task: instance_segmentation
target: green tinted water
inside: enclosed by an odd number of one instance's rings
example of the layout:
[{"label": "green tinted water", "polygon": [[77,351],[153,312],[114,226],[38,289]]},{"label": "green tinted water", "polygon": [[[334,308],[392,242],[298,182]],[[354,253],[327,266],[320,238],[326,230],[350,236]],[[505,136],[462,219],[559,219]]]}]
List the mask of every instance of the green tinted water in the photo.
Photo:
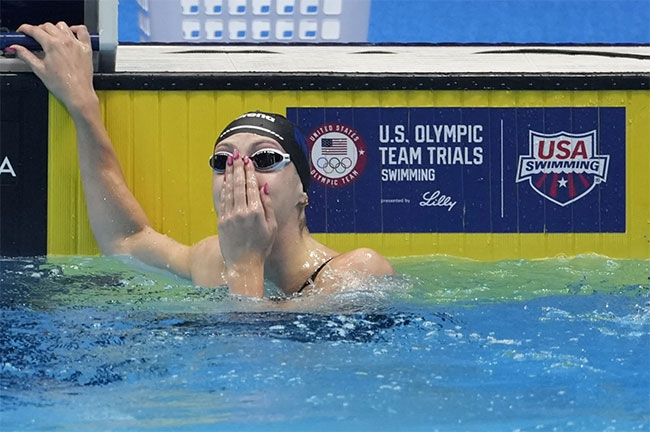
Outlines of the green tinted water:
[{"label": "green tinted water", "polygon": [[[388,296],[393,301],[440,305],[471,302],[495,302],[523,300],[554,295],[606,293],[619,294],[642,294],[650,291],[650,260],[616,260],[596,255],[585,255],[577,257],[536,260],[511,260],[495,262],[483,262],[444,256],[427,256],[390,258],[398,276],[375,278],[362,282],[356,275],[350,275],[347,285],[342,287],[342,293],[367,291],[371,296],[358,298],[357,302],[380,302]],[[69,305],[105,306],[120,305],[169,312],[186,310],[200,312],[248,308],[255,310],[273,308],[278,305],[265,300],[235,298],[229,296],[225,287],[209,288],[192,286],[189,281],[158,272],[146,271],[127,265],[128,260],[123,258],[66,256],[24,261],[24,265],[14,259],[11,266],[4,265],[4,278],[13,282],[4,287],[6,294],[32,306]],[[330,296],[324,301],[302,299],[295,301],[308,309],[314,307],[327,309],[337,303]],[[31,289],[32,282],[38,284],[38,290]],[[267,293],[275,292],[272,286],[267,286]]]}]

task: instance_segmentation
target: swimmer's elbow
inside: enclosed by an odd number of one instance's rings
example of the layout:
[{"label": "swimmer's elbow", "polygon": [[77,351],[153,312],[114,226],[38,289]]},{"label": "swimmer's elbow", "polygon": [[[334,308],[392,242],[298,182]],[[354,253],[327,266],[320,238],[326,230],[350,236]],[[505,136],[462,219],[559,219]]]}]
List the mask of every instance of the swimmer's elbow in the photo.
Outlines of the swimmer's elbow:
[{"label": "swimmer's elbow", "polygon": [[95,239],[100,251],[102,255],[106,256],[110,256],[127,255],[128,251],[126,250],[125,245],[122,239],[104,238],[98,235],[95,235]]},{"label": "swimmer's elbow", "polygon": [[123,255],[134,256],[144,249],[153,249],[156,242],[155,236],[156,232],[150,226],[146,226],[135,232],[127,236],[111,237],[101,238],[96,235],[96,239],[101,252],[104,256],[118,256]]}]

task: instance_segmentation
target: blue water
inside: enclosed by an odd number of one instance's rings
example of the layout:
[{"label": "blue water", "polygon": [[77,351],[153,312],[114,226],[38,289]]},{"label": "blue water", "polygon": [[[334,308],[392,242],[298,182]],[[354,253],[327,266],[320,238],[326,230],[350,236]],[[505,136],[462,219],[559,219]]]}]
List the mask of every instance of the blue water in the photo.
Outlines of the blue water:
[{"label": "blue water", "polygon": [[588,256],[571,259],[485,263],[438,257],[392,260],[400,275],[359,283],[352,274],[343,292],[335,296],[314,295],[295,301],[252,300],[228,295],[224,289],[199,288],[165,276],[135,272],[112,258],[0,259],[0,430],[144,431],[225,430],[249,431],[299,430],[554,431],[650,431],[650,262]]}]

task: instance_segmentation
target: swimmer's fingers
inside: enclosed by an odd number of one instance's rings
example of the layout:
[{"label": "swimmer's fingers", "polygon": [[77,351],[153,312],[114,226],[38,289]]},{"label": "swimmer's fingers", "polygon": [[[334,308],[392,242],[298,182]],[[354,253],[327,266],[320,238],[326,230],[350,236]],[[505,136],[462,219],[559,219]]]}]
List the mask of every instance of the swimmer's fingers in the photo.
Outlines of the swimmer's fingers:
[{"label": "swimmer's fingers", "polygon": [[56,25],[55,28],[62,34],[64,34],[70,37],[75,37],[74,34],[69,26],[63,21],[59,21]]},{"label": "swimmer's fingers", "polygon": [[[17,56],[22,60],[29,65],[32,70],[40,77],[44,72],[44,66],[43,61],[26,48],[20,45],[12,45],[11,48],[15,49]],[[26,24],[22,24],[17,30],[31,37],[35,40],[42,46],[44,46],[48,44],[50,40],[49,34],[39,27]]]},{"label": "swimmer's fingers", "polygon": [[224,173],[224,180],[222,188],[220,207],[220,217],[224,217],[231,214],[233,207],[233,163],[232,156],[228,156],[226,165],[226,169]]},{"label": "swimmer's fingers", "polygon": [[[77,44],[84,46],[85,44],[79,40],[77,38],[69,26],[64,21],[60,21],[55,25],[48,22],[38,26],[38,28],[50,35],[49,40],[46,40],[46,45],[41,44],[45,53],[55,49],[60,48],[63,46],[71,46]],[[88,43],[88,47],[90,48],[90,44]],[[85,27],[83,26],[75,26],[78,27]]]},{"label": "swimmer's fingers", "polygon": [[35,26],[28,24],[23,24],[16,30],[31,37],[35,40],[44,48],[49,45],[52,38],[50,33],[43,28],[43,25]]},{"label": "swimmer's fingers", "polygon": [[220,194],[219,207],[217,211],[218,220],[220,221],[222,217],[224,217],[226,210],[226,197],[227,193],[226,188],[226,179],[224,175],[224,180],[221,187]]},{"label": "swimmer's fingers", "polygon": [[246,185],[248,204],[248,208],[254,212],[262,212],[267,226],[268,233],[273,234],[277,228],[274,212],[269,194],[269,187],[267,183],[260,187],[258,183],[253,162],[245,156],[244,164],[247,184]]},{"label": "swimmer's fingers", "polygon": [[60,35],[61,33],[60,29],[53,24],[49,22],[44,23],[38,26],[38,27],[50,35],[56,37]]},{"label": "swimmer's fingers", "polygon": [[244,158],[244,168],[246,180],[246,188],[247,204],[249,209],[253,211],[263,211],[262,205],[259,194],[257,179],[255,173],[254,164],[246,155]]},{"label": "swimmer's fingers", "polygon": [[72,26],[69,28],[71,32],[75,34],[78,40],[88,47],[91,47],[91,39],[88,31],[85,25],[75,25],[77,26]]},{"label": "swimmer's fingers", "polygon": [[232,177],[233,187],[234,211],[243,215],[246,211],[247,205],[246,187],[246,183],[243,160],[236,148],[233,152],[233,179]]},{"label": "swimmer's fingers", "polygon": [[44,65],[41,59],[40,59],[34,54],[26,48],[20,45],[12,45],[10,48],[14,49],[16,53],[16,56],[26,63],[35,74],[41,78],[44,73]]},{"label": "swimmer's fingers", "polygon": [[277,222],[275,216],[273,207],[268,183],[266,183],[260,188],[259,193],[260,199],[264,209],[265,217],[268,229],[270,233],[274,233],[277,229]]}]

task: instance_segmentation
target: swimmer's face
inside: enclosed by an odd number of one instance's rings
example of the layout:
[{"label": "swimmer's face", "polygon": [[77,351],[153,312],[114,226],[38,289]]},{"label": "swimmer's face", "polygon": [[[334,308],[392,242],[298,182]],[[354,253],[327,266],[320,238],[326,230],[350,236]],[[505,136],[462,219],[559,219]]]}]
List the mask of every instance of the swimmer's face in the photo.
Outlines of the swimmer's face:
[{"label": "swimmer's face", "polygon": [[[262,172],[255,170],[255,175],[260,188],[267,182],[269,186],[269,193],[272,200],[276,218],[278,222],[287,220],[296,211],[292,212],[303,197],[302,185],[296,169],[292,162],[276,171]],[[214,149],[214,153],[223,152],[233,153],[236,148],[241,156],[250,156],[264,149],[272,149],[282,153],[287,153],[278,142],[274,139],[250,133],[237,133],[220,142]],[[213,177],[213,195],[215,208],[218,212],[221,196],[221,192],[224,181],[224,175],[214,172]]]}]

